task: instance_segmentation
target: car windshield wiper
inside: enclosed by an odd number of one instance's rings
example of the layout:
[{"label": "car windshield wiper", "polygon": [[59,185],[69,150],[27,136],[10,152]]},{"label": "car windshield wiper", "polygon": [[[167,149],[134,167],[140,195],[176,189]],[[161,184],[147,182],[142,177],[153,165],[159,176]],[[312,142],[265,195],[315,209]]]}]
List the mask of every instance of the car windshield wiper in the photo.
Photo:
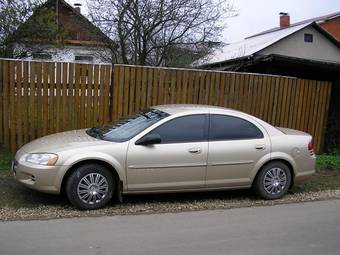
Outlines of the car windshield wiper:
[{"label": "car windshield wiper", "polygon": [[88,133],[89,135],[94,137],[96,138],[103,139],[103,134],[101,130],[97,127],[94,127],[90,129],[89,128]]},{"label": "car windshield wiper", "polygon": [[138,113],[148,119],[151,119],[150,116],[149,116],[144,112],[140,111],[142,112]]}]

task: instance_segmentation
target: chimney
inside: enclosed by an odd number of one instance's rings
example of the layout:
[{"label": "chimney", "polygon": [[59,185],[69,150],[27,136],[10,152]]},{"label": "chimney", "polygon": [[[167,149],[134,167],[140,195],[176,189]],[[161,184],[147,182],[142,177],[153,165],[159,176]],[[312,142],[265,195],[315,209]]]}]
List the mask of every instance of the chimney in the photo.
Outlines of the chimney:
[{"label": "chimney", "polygon": [[281,28],[285,28],[290,26],[290,17],[288,13],[284,12],[280,12],[279,15],[280,13],[280,26]]},{"label": "chimney", "polygon": [[81,13],[81,6],[83,6],[79,3],[75,3],[74,5],[74,9],[79,13]]}]

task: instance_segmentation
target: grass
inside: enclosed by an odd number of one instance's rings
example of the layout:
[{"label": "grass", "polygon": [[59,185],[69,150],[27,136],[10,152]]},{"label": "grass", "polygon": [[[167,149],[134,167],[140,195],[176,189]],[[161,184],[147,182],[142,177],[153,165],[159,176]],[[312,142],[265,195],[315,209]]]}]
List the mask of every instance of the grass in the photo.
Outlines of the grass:
[{"label": "grass", "polygon": [[8,176],[10,175],[11,163],[12,158],[11,154],[7,151],[1,148],[0,149],[0,177]]},{"label": "grass", "polygon": [[320,169],[330,169],[328,170],[336,169],[340,169],[340,154],[322,154],[317,157],[317,168]]},{"label": "grass", "polygon": [[317,156],[316,169],[316,174],[304,182],[298,183],[294,186],[293,191],[317,191],[329,189],[340,189],[340,154],[323,154]]},{"label": "grass", "polygon": [[[0,208],[6,207],[15,208],[32,208],[44,206],[55,206],[70,207],[70,205],[65,197],[45,194],[31,190],[16,182],[11,175],[10,168],[12,159],[11,154],[0,148]],[[296,183],[291,192],[301,194],[305,192],[310,192],[324,190],[340,189],[340,154],[334,154],[330,155],[319,155],[317,158],[317,171],[315,175],[303,182]],[[130,196],[123,200],[130,202],[134,205],[140,203],[171,203],[175,201],[185,204],[191,203],[193,201],[200,201],[224,199],[228,198],[233,199],[241,199],[245,197],[255,200],[257,199],[253,192],[247,190],[243,191],[229,191],[217,192],[195,193],[160,195]]]}]

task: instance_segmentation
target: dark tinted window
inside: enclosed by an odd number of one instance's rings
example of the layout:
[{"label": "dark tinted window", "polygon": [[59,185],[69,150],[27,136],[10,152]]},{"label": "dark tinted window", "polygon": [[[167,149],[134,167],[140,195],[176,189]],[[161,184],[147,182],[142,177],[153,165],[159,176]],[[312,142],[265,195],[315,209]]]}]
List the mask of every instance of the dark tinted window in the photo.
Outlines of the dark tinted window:
[{"label": "dark tinted window", "polygon": [[207,131],[206,124],[206,115],[191,115],[177,118],[169,121],[163,124],[150,132],[152,134],[159,134],[161,137],[162,143],[177,143],[194,142],[203,141],[207,140],[206,129]]},{"label": "dark tinted window", "polygon": [[233,140],[250,139],[254,139],[263,138],[262,132],[253,124],[243,119],[231,116],[219,115],[211,115],[210,120],[210,140]]},{"label": "dark tinted window", "polygon": [[313,35],[311,34],[306,34],[308,33],[304,34],[304,42],[309,43],[313,43]]}]

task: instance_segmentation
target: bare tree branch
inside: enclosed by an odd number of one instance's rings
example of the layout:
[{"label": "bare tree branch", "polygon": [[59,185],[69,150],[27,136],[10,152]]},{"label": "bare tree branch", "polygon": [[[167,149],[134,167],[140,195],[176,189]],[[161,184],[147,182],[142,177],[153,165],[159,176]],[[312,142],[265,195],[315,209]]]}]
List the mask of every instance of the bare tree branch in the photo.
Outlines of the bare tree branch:
[{"label": "bare tree branch", "polygon": [[[228,0],[116,0],[88,0],[89,15],[93,22],[98,26],[115,41],[119,42],[119,48],[116,48],[115,54],[119,57],[118,62],[130,64],[149,65],[177,65],[176,60],[181,59],[182,65],[187,65],[203,55],[210,53],[212,49],[221,45],[218,42],[225,25],[226,18],[238,15]],[[186,51],[189,54],[185,57],[176,55],[176,51],[183,55]]]}]

